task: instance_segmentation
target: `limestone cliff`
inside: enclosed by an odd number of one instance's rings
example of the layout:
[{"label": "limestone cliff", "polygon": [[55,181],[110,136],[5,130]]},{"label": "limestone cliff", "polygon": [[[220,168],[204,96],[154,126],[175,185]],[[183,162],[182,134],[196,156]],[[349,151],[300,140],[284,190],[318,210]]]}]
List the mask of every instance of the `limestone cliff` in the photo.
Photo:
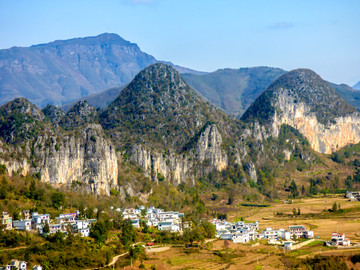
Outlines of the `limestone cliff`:
[{"label": "limestone cliff", "polygon": [[307,104],[300,102],[295,103],[295,98],[290,96],[284,91],[280,91],[276,105],[282,113],[275,112],[273,119],[272,130],[273,135],[277,136],[280,128],[282,124],[287,124],[299,130],[307,139],[314,150],[321,153],[331,154],[349,144],[355,144],[360,142],[360,114],[356,112],[343,116],[336,117],[331,122],[326,125],[318,121],[315,114],[311,110]]},{"label": "limestone cliff", "polygon": [[48,146],[42,149],[37,147],[46,143],[50,139],[41,137],[36,142],[34,148],[39,149],[35,153],[36,157],[39,162],[38,166],[42,181],[57,185],[66,184],[77,184],[96,194],[110,194],[110,187],[117,187],[118,167],[118,160],[113,146],[108,141],[104,139],[104,135],[100,125],[92,124],[85,127],[81,130],[79,136],[73,136],[69,135],[58,140],[59,138],[49,138],[54,142]]},{"label": "limestone cliff", "polygon": [[207,127],[200,137],[197,143],[196,154],[199,161],[202,162],[206,161],[213,167],[220,171],[224,169],[228,166],[228,158],[225,151],[222,147],[222,137],[216,125],[214,124]]},{"label": "limestone cliff", "polygon": [[212,170],[218,170],[220,171],[227,168],[228,164],[228,158],[226,153],[222,147],[222,137],[215,124],[214,124],[206,127],[206,128],[200,135],[196,144],[196,150],[194,149],[195,153],[179,154],[173,151],[168,151],[165,153],[160,153],[156,150],[152,150],[142,145],[134,145],[131,150],[130,159],[134,161],[142,167],[146,175],[150,177],[156,182],[165,180],[170,182],[175,185],[182,183],[195,184],[195,180],[196,172],[203,174]]},{"label": "limestone cliff", "polygon": [[[83,189],[98,194],[110,194],[110,188],[117,186],[118,170],[118,159],[114,148],[109,140],[105,139],[105,135],[101,126],[97,124],[84,124],[77,131],[66,132],[56,125],[46,121],[44,113],[25,99],[21,98],[8,103],[0,107],[0,124],[1,136],[3,141],[0,145],[0,162],[5,164],[9,173],[18,172],[24,175],[36,173],[41,180],[57,186],[74,184],[79,186]],[[81,119],[78,115],[73,115],[73,119]]]},{"label": "limestone cliff", "polygon": [[[118,170],[118,159],[114,147],[105,139],[101,126],[93,124],[87,126],[76,136],[70,134],[62,137],[47,134],[37,137],[33,142],[27,142],[22,148],[29,150],[21,153],[19,148],[12,147],[2,143],[0,147],[1,154],[0,163],[5,164],[10,175],[15,171],[24,175],[37,173],[41,181],[46,182],[59,187],[64,186],[76,185],[83,190],[97,194],[102,194],[109,195],[112,187],[117,188]],[[9,158],[11,154],[16,155],[16,159]]]},{"label": "limestone cliff", "polygon": [[321,153],[325,153],[329,154],[351,143],[358,143],[360,140],[360,116],[355,109],[345,102],[333,88],[312,71],[304,69],[298,69],[285,74],[272,84],[255,102],[243,116],[244,120],[259,123],[267,129],[267,133],[277,138],[280,129],[283,124],[287,124],[299,130],[307,139],[314,150]]}]

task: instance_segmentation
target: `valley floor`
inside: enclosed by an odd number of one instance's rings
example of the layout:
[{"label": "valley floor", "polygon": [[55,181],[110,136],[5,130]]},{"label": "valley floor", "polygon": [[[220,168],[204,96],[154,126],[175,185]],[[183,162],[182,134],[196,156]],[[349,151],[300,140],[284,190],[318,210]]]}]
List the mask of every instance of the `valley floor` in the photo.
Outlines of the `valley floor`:
[{"label": "valley floor", "polygon": [[[295,200],[290,204],[286,204],[281,201],[262,208],[246,207],[241,206],[228,212],[228,220],[234,220],[242,216],[247,221],[259,221],[260,232],[267,227],[278,228],[286,228],[290,225],[303,225],[314,231],[315,240],[298,250],[286,251],[279,247],[267,244],[266,239],[252,244],[235,244],[230,241],[218,240],[206,243],[200,247],[186,248],[182,246],[167,248],[162,252],[153,252],[148,248],[147,253],[148,259],[142,262],[146,269],[151,269],[152,265],[156,269],[276,269],[288,269],[297,265],[301,269],[301,262],[305,259],[313,258],[318,255],[323,256],[340,256],[350,269],[360,269],[360,263],[354,264],[350,261],[350,256],[360,254],[360,202],[351,202],[341,196],[328,196]],[[352,248],[324,247],[324,241],[330,240],[333,232],[345,233],[346,237],[351,239]],[[342,211],[335,213],[329,211],[334,203],[340,204]],[[292,216],[293,208],[300,209],[301,215]],[[140,262],[136,262],[133,266],[135,268],[127,267],[123,269],[138,269]],[[282,213],[282,215],[275,215],[275,213]]]}]

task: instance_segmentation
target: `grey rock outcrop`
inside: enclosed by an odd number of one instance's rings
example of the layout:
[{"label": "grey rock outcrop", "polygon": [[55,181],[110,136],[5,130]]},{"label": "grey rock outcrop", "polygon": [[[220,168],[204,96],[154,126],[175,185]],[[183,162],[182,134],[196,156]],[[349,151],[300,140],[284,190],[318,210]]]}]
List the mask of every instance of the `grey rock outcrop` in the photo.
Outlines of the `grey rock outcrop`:
[{"label": "grey rock outcrop", "polygon": [[[228,165],[228,158],[226,153],[222,148],[222,137],[215,124],[214,124],[207,127],[199,137],[196,146],[195,154],[189,154],[183,155],[168,151],[168,153],[161,154],[155,150],[148,149],[141,145],[135,145],[131,150],[130,159],[134,161],[142,167],[146,175],[150,177],[155,181],[159,181],[163,178],[175,185],[182,183],[194,184],[195,171],[201,174],[205,174],[212,170],[216,170],[220,171],[226,169]],[[201,165],[198,163],[206,163]]]},{"label": "grey rock outcrop", "polygon": [[222,147],[222,137],[216,125],[214,124],[207,127],[203,133],[201,134],[197,143],[196,154],[200,162],[208,161],[210,165],[220,171],[227,168],[228,162],[228,158],[225,151]]}]

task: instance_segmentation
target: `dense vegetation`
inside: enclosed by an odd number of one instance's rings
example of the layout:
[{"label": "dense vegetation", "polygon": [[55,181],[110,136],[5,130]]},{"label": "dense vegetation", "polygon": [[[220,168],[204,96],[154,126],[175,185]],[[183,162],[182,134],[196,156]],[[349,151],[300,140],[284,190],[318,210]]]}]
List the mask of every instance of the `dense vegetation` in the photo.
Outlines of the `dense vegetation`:
[{"label": "dense vegetation", "polygon": [[224,125],[226,117],[223,113],[201,99],[196,92],[185,83],[178,72],[171,67],[163,64],[155,64],[140,72],[130,84],[126,88],[122,90],[118,98],[107,108],[100,115],[102,125],[113,138],[115,133],[121,139],[123,144],[128,145],[145,142],[149,145],[164,146],[181,150],[184,144],[198,132],[207,121],[215,121],[220,125]]}]

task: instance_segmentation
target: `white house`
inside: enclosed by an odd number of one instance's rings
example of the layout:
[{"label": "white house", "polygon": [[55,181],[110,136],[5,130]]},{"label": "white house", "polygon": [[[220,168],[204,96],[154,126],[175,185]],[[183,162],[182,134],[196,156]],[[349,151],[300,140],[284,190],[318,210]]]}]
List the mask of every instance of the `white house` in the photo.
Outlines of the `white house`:
[{"label": "white house", "polygon": [[278,231],[277,229],[273,229],[269,227],[268,227],[263,231],[262,232],[264,236],[264,238],[270,239],[272,238],[276,238],[278,235]]},{"label": "white house", "polygon": [[306,230],[306,228],[304,226],[300,225],[295,225],[293,226],[289,226],[289,231],[291,235],[291,236],[296,235],[296,237],[303,237],[304,233]]},{"label": "white house", "polygon": [[224,233],[220,235],[220,239],[225,240],[232,240],[233,236],[233,234],[229,233]]},{"label": "white house", "polygon": [[37,212],[33,212],[35,213],[32,213],[32,229],[38,229],[43,225],[46,223],[50,223],[50,215],[48,214],[38,214]]},{"label": "white house", "polygon": [[13,227],[18,230],[25,231],[30,231],[31,229],[31,224],[32,226],[31,222],[33,221],[29,220],[23,220],[19,219],[21,220],[14,220],[13,223]]},{"label": "white house", "polygon": [[11,269],[26,270],[27,268],[27,263],[25,261],[13,260],[10,262],[11,268]]},{"label": "white house", "polygon": [[232,241],[235,243],[245,243],[250,241],[250,238],[248,233],[244,233],[242,234],[234,234],[232,237]]},{"label": "white house", "polygon": [[55,218],[56,223],[61,224],[70,223],[74,223],[75,221],[75,216],[72,214],[60,214],[62,215],[58,215],[60,216]]},{"label": "white house", "polygon": [[278,232],[278,237],[279,237],[285,240],[289,240],[291,239],[291,235],[290,232],[281,228],[280,228]]},{"label": "white house", "polygon": [[90,228],[81,228],[83,229],[78,229],[78,233],[80,233],[82,237],[88,237],[90,233]]},{"label": "white house", "polygon": [[293,242],[289,241],[285,241],[287,242],[284,242],[284,246],[285,250],[292,250],[292,246]]},{"label": "white house", "polygon": [[158,223],[158,229],[159,231],[166,230],[173,232],[176,232],[180,230],[179,224],[177,224],[173,222],[162,222],[162,221]]},{"label": "white house", "polygon": [[90,221],[86,220],[77,220],[75,221],[76,225],[76,229],[83,229],[90,228]]},{"label": "white house", "polygon": [[331,245],[334,246],[340,246],[338,245],[345,246],[350,246],[350,239],[345,237],[345,234],[339,233],[332,233]]},{"label": "white house", "polygon": [[140,220],[138,219],[132,219],[131,221],[134,228],[140,228]]}]

